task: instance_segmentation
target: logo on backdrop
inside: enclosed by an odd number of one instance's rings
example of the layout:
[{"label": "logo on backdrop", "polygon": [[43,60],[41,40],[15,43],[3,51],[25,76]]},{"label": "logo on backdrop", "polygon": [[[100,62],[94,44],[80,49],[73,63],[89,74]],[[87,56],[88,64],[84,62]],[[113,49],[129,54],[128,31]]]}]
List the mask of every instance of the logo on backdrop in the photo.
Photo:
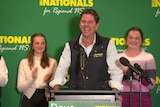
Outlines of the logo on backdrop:
[{"label": "logo on backdrop", "polygon": [[25,51],[29,50],[29,45],[31,38],[30,36],[0,36],[0,53],[3,53],[5,51]]},{"label": "logo on backdrop", "polygon": [[[31,36],[1,36],[0,34],[0,53],[4,52],[5,51],[28,51],[29,49],[29,45],[31,41]],[[114,42],[117,47],[117,51],[119,52],[123,52],[126,48],[125,45],[126,43],[125,38],[111,37],[113,38],[111,38],[113,42]],[[143,45],[143,49],[146,51],[148,46],[150,46],[151,42],[150,43],[150,38],[145,38]],[[124,46],[124,48],[120,48],[122,47]]]},{"label": "logo on backdrop", "polygon": [[[114,37],[116,38],[113,37],[111,38],[113,42],[114,42],[117,47],[117,49],[118,53],[119,53],[123,52],[126,48],[126,43],[125,38],[120,38]],[[150,38],[145,38],[144,40],[143,47],[142,47],[144,51],[146,51],[148,46],[152,45],[151,44]]]},{"label": "logo on backdrop", "polygon": [[[156,76],[156,84],[160,84],[160,78],[159,76]],[[160,92],[160,85],[157,87],[156,94],[159,94]]]},{"label": "logo on backdrop", "polygon": [[94,6],[94,4],[93,0],[39,0],[39,6],[45,7],[44,8],[43,12],[43,16],[44,16],[48,14],[52,14],[50,13],[58,15],[63,14],[80,14],[85,8],[89,8]]},{"label": "logo on backdrop", "polygon": [[152,0],[152,2],[151,7],[156,8],[158,8],[155,13],[155,17],[158,17],[160,14],[160,7],[159,9],[160,5],[160,0]]}]

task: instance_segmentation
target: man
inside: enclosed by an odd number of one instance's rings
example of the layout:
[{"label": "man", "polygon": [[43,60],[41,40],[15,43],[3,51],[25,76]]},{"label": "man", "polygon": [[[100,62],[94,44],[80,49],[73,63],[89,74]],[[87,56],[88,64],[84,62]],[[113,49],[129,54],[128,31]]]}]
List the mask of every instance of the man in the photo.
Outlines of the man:
[{"label": "man", "polygon": [[68,82],[68,88],[72,90],[109,90],[118,91],[122,90],[123,86],[121,83],[123,75],[123,74],[122,70],[118,67],[116,63],[118,60],[118,56],[116,48],[113,42],[108,38],[103,37],[99,35],[96,31],[98,29],[99,25],[99,16],[94,9],[84,9],[80,16],[80,22],[79,26],[81,30],[81,33],[77,39],[71,41],[66,43],[65,47],[61,56],[59,64],[55,74],[54,79],[48,84],[55,90],[59,90],[61,86],[65,84],[66,82],[66,78],[65,78],[68,73],[68,69],[70,69],[69,73],[70,77],[69,81]]},{"label": "man", "polygon": [[8,81],[8,70],[4,59],[1,55],[0,57],[0,87],[4,87],[7,83]]}]

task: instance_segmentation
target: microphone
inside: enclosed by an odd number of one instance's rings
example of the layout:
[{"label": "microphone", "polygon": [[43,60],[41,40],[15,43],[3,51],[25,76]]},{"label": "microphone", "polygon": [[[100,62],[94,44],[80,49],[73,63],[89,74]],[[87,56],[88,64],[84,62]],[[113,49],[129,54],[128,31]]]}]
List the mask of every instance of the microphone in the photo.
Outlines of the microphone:
[{"label": "microphone", "polygon": [[140,66],[140,65],[136,63],[135,62],[134,67],[140,71],[142,75],[142,76],[149,84],[153,85],[152,81],[150,79]]},{"label": "microphone", "polygon": [[80,52],[80,67],[81,71],[83,71],[85,67],[85,56],[84,52]]},{"label": "microphone", "polygon": [[133,71],[137,74],[141,76],[141,72],[134,67],[129,63],[128,59],[124,58],[126,57],[121,57],[119,60],[121,63],[122,64],[125,66],[127,66]]}]

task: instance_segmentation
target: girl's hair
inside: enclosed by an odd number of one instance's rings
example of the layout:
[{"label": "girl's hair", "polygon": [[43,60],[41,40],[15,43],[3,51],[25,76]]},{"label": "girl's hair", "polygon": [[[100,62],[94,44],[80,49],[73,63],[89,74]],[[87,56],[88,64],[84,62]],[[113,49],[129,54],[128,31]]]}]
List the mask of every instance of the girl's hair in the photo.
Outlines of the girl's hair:
[{"label": "girl's hair", "polygon": [[142,42],[143,44],[144,38],[143,33],[141,29],[138,27],[133,27],[128,30],[127,31],[125,35],[125,38],[126,40],[130,31],[138,31],[139,32],[141,36]]},{"label": "girl's hair", "polygon": [[49,57],[47,51],[47,42],[45,36],[41,33],[37,33],[33,35],[32,34],[31,40],[30,49],[27,56],[29,64],[28,62],[28,64],[30,68],[31,69],[34,65],[34,60],[33,62],[34,55],[34,51],[33,46],[34,38],[37,37],[43,37],[45,41],[46,46],[42,56],[40,64],[42,68],[50,67],[49,66]]}]

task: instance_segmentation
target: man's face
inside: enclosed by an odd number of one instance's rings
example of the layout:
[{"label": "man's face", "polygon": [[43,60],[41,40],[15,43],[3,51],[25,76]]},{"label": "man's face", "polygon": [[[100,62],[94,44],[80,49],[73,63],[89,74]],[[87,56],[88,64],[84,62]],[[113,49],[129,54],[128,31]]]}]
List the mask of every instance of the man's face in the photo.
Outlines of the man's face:
[{"label": "man's face", "polygon": [[82,32],[83,36],[90,37],[90,36],[94,36],[94,34],[98,28],[99,24],[97,23],[96,22],[93,15],[89,14],[84,14],[81,18],[79,26]]}]

